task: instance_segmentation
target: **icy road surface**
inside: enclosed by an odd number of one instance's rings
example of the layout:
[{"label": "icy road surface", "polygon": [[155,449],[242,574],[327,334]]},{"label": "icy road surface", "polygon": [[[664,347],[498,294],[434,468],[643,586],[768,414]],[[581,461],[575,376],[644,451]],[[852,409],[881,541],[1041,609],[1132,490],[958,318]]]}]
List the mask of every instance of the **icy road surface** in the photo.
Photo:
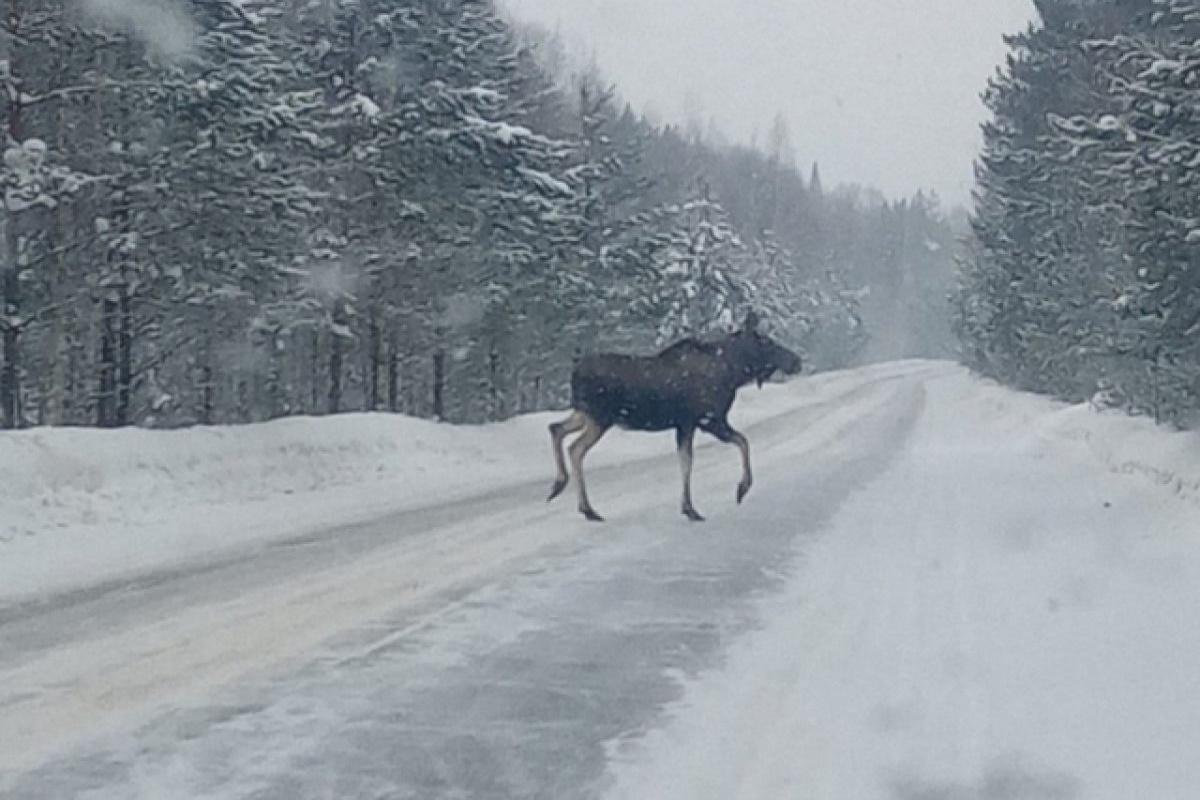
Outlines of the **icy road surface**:
[{"label": "icy road surface", "polygon": [[668,436],[660,458],[594,469],[589,489],[607,524],[592,526],[575,516],[571,501],[543,504],[552,469],[546,444],[546,478],[459,502],[257,547],[231,558],[0,608],[0,796],[7,798],[690,798],[796,798],[930,800],[1192,797],[1200,783],[1200,540],[1197,507],[1151,483],[1120,474],[1037,432],[1045,404],[978,383],[950,365],[912,364],[847,375],[837,387],[748,427],[758,482],[743,508],[733,506],[737,451],[716,447],[698,450],[695,496],[709,523],[693,526],[677,515],[678,473]]}]

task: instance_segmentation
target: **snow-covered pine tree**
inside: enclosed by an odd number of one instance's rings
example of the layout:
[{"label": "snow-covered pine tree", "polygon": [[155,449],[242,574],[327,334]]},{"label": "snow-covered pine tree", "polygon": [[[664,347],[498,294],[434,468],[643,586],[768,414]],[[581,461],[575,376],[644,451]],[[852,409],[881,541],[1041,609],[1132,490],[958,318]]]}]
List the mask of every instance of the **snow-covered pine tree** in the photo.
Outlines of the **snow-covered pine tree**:
[{"label": "snow-covered pine tree", "polygon": [[1083,4],[1048,0],[1038,4],[1043,23],[1013,40],[1014,54],[989,91],[988,101],[995,117],[986,129],[975,222],[977,249],[962,271],[958,327],[973,366],[1022,386],[1079,400],[1101,391],[1109,401],[1162,418],[1179,416],[1195,405],[1197,356],[1190,343],[1200,318],[1194,299],[1195,254],[1188,242],[1197,215],[1191,158],[1195,124],[1190,113],[1195,69],[1186,66],[1196,36],[1193,4],[1151,0],[1107,1]]},{"label": "snow-covered pine tree", "polygon": [[[498,17],[491,0],[462,0],[441,5],[422,31],[428,71],[420,92],[427,121],[425,140],[433,149],[430,161],[438,166],[428,193],[439,209],[432,214],[441,230],[435,256],[439,278],[432,301],[436,308],[452,297],[472,296],[483,302],[483,313],[466,326],[435,331],[434,350],[459,352],[447,381],[460,385],[453,398],[465,414],[476,417],[481,411],[464,407],[480,394],[472,379],[458,377],[464,367],[474,375],[511,374],[517,371],[508,362],[535,354],[545,342],[529,339],[531,310],[554,296],[553,257],[574,192],[563,176],[571,144],[530,127],[551,85],[530,57],[518,48],[510,28]],[[491,387],[484,394],[504,397],[503,406],[511,406],[512,387]]]},{"label": "snow-covered pine tree", "polygon": [[1193,3],[1166,0],[1148,3],[1134,31],[1087,42],[1088,51],[1097,59],[1099,72],[1116,104],[1112,111],[1060,121],[1063,138],[1098,165],[1098,185],[1109,198],[1121,197],[1118,212],[1122,220],[1127,268],[1121,271],[1110,306],[1121,319],[1119,346],[1129,356],[1123,369],[1109,377],[1107,389],[1133,410],[1149,413],[1160,419],[1175,419],[1195,413],[1200,402],[1200,238],[1200,118],[1195,110],[1200,99],[1200,13]]},{"label": "snow-covered pine tree", "polygon": [[[15,429],[33,418],[27,405],[30,388],[41,389],[37,404],[46,407],[43,377],[61,373],[43,369],[46,361],[55,362],[65,354],[62,333],[72,296],[66,284],[67,263],[73,247],[66,241],[75,202],[97,186],[98,176],[74,159],[68,134],[75,119],[71,106],[100,92],[95,75],[79,74],[93,52],[83,48],[75,50],[68,10],[60,4],[28,0],[13,0],[0,22],[4,43],[0,53],[0,86],[4,90],[5,116],[0,184],[3,191],[3,253],[0,257],[0,427]],[[61,390],[52,401],[61,409]]]},{"label": "snow-covered pine tree", "polygon": [[959,314],[956,324],[968,363],[993,377],[1024,387],[1078,399],[1091,395],[1113,358],[1106,343],[1112,336],[1095,304],[1107,275],[1119,267],[1120,255],[1109,234],[1120,225],[1111,215],[1112,207],[1094,202],[1095,169],[1058,145],[1058,131],[1051,123],[1055,116],[1099,112],[1111,100],[1095,87],[1095,65],[1083,44],[1090,38],[1128,23],[1129,8],[1119,3],[1080,4],[1063,0],[1047,0],[1038,4],[1042,23],[1008,39],[1012,51],[1005,66],[991,82],[984,98],[994,117],[984,126],[985,144],[977,172],[976,208],[972,223],[977,243],[972,260],[964,266],[955,303]]},{"label": "snow-covered pine tree", "polygon": [[177,419],[215,422],[225,419],[249,420],[269,415],[273,408],[258,408],[271,351],[256,340],[260,309],[274,297],[304,225],[314,209],[312,193],[290,163],[287,141],[299,124],[295,107],[285,94],[289,65],[271,30],[278,9],[271,1],[221,0],[190,5],[197,35],[186,59],[169,65],[162,77],[162,96],[156,106],[162,116],[149,167],[152,179],[142,185],[144,202],[158,204],[160,225],[174,233],[153,250],[169,281],[155,296],[168,306],[161,322],[177,334],[164,346],[187,354],[171,359],[172,369],[159,375],[158,386],[170,386]]},{"label": "snow-covered pine tree", "polygon": [[984,147],[977,169],[976,206],[972,224],[978,245],[977,260],[963,271],[961,292],[968,297],[957,304],[972,315],[957,322],[970,364],[986,374],[1032,388],[1027,370],[1042,371],[1029,347],[1038,287],[1038,270],[1049,262],[1036,251],[1042,216],[1054,202],[1040,191],[1047,183],[1039,140],[1046,134],[1045,111],[1062,104],[1057,96],[1058,72],[1064,53],[1079,43],[1066,33],[1066,19],[1047,12],[1046,26],[1007,38],[1011,50],[1004,68],[992,79],[984,98],[993,118],[984,124]]},{"label": "snow-covered pine tree", "polygon": [[301,7],[284,26],[293,67],[287,83],[297,104],[307,108],[303,132],[296,144],[302,159],[312,164],[308,185],[321,196],[319,222],[307,230],[301,254],[291,267],[296,275],[286,298],[272,308],[272,326],[288,333],[284,340],[309,367],[299,381],[308,384],[307,408],[335,413],[345,406],[347,389],[357,389],[359,406],[373,410],[381,404],[385,341],[391,341],[391,322],[412,242],[405,242],[410,222],[425,215],[406,190],[410,172],[401,151],[413,135],[405,129],[414,109],[403,90],[412,79],[403,52],[411,48],[418,17],[416,9],[370,0],[325,0]]},{"label": "snow-covered pine tree", "polygon": [[577,196],[569,211],[569,229],[563,268],[558,271],[560,292],[574,319],[568,321],[568,341],[581,350],[580,342],[589,342],[589,348],[644,349],[651,344],[657,321],[639,313],[641,299],[646,291],[647,266],[667,244],[666,223],[672,215],[666,208],[653,206],[645,197],[654,184],[644,165],[648,131],[627,106],[622,112],[615,101],[615,87],[604,86],[593,69],[576,76],[572,89],[577,102],[574,159],[567,176]]},{"label": "snow-covered pine tree", "polygon": [[707,183],[701,178],[692,196],[677,208],[668,247],[652,267],[658,277],[658,286],[649,301],[659,320],[657,337],[660,344],[688,336],[702,336],[733,327],[740,312],[753,298],[753,287],[743,273],[747,257],[745,245],[733,228],[726,212],[712,195]]}]

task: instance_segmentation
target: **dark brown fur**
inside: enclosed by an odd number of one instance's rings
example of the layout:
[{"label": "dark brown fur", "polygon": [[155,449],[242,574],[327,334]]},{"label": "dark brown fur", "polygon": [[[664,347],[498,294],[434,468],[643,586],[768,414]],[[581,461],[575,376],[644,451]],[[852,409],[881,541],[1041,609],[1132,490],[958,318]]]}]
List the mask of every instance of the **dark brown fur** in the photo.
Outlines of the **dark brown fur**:
[{"label": "dark brown fur", "polygon": [[589,519],[600,520],[588,501],[582,473],[582,460],[587,451],[614,425],[633,430],[656,431],[675,429],[683,477],[683,514],[694,520],[702,519],[690,502],[690,478],[693,438],[697,428],[740,448],[743,459],[743,478],[736,497],[740,503],[752,483],[747,440],[729,425],[727,416],[739,388],[755,381],[760,385],[778,370],[791,375],[801,371],[800,357],[755,330],[758,322],[752,313],[741,331],[710,343],[686,338],[652,357],[605,354],[584,357],[571,375],[573,415],[550,427],[558,474],[549,499],[557,498],[569,481],[561,449],[563,437],[582,430],[583,434],[570,448],[580,491],[579,510]]}]

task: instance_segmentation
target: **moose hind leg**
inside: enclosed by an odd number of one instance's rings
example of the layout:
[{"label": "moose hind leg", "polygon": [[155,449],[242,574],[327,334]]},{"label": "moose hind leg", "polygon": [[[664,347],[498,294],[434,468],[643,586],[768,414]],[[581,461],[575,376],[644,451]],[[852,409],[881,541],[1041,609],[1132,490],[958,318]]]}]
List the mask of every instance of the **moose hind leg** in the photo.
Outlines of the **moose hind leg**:
[{"label": "moose hind leg", "polygon": [[603,436],[608,428],[596,422],[591,418],[585,415],[585,423],[582,434],[569,447],[572,468],[575,474],[579,501],[578,508],[581,514],[590,521],[600,522],[604,519],[598,515],[592,507],[588,498],[583,468],[583,460],[587,453]]},{"label": "moose hind leg", "polygon": [[570,481],[563,453],[563,442],[566,437],[583,429],[586,424],[586,417],[582,412],[574,411],[570,416],[561,422],[551,424],[549,428],[556,469],[556,477],[547,501],[550,502],[560,495]]},{"label": "moose hind leg", "polygon": [[680,464],[682,483],[682,501],[681,510],[683,515],[694,522],[703,521],[704,517],[699,514],[694,507],[691,494],[691,475],[693,464],[693,449],[695,428],[678,428],[676,432],[677,448]]},{"label": "moose hind leg", "polygon": [[753,484],[753,478],[751,465],[749,443],[745,436],[731,427],[725,420],[710,423],[706,430],[719,440],[725,443],[735,444],[740,451],[742,463],[742,478],[738,485],[736,497],[739,504],[743,501]]}]

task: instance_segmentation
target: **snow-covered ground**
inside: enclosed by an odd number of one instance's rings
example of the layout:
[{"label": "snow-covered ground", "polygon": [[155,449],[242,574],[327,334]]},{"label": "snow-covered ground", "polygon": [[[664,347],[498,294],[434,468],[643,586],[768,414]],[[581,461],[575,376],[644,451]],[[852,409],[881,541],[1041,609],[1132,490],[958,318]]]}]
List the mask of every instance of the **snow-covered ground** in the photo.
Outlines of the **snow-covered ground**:
[{"label": "snow-covered ground", "polygon": [[[545,414],[474,429],[374,415],[180,432],[32,431],[0,438],[0,793],[0,797],[443,797],[780,798],[959,800],[1187,798],[1200,786],[1200,616],[1200,436],[1005,390],[943,363],[907,362],[809,378],[742,394],[734,419],[751,437],[759,481],[744,508],[732,505],[738,459],[727,447],[706,445],[697,457],[696,500],[711,522],[693,527],[679,518],[671,436],[615,435],[594,451],[592,495],[609,524],[591,527],[574,515],[572,499],[543,504],[551,472]],[[117,588],[57,597],[99,583]]]}]

